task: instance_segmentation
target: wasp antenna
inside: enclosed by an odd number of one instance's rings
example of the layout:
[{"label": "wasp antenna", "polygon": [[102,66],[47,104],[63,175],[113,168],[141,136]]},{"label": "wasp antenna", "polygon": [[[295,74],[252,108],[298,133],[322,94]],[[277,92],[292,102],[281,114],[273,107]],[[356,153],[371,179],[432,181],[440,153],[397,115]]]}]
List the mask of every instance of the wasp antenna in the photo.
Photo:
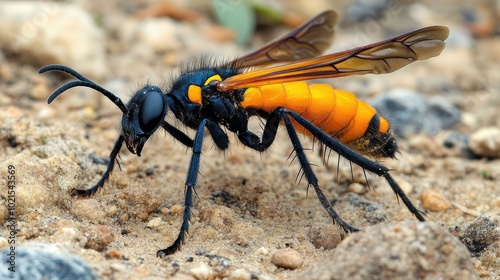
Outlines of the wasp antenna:
[{"label": "wasp antenna", "polygon": [[80,81],[75,81],[69,82],[63,85],[54,91],[49,97],[47,102],[50,103],[61,94],[67,90],[71,88],[80,86],[84,87],[88,87],[93,89],[99,92],[105,96],[110,100],[125,114],[127,114],[127,109],[126,107],[119,97],[90,80],[71,68],[63,65],[54,64],[52,65],[48,65],[43,67],[38,70],[38,73],[41,74],[52,71],[58,71],[66,73],[74,77]]},{"label": "wasp antenna", "polygon": [[91,81],[75,70],[67,66],[56,64],[50,64],[52,65],[47,65],[40,68],[38,71],[39,74],[42,74],[46,72],[54,71],[58,71],[66,73],[82,81],[87,81],[91,82]]}]

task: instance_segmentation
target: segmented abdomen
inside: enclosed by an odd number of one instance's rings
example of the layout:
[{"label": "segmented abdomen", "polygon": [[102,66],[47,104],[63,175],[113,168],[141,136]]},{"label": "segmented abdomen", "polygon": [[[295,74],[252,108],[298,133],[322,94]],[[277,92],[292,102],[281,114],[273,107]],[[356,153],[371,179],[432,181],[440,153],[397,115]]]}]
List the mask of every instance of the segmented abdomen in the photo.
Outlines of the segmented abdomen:
[{"label": "segmented abdomen", "polygon": [[[246,89],[241,105],[245,108],[250,107],[260,109],[269,113],[280,106],[298,113],[328,134],[361,153],[377,157],[393,157],[398,148],[387,120],[379,116],[374,108],[359,99],[352,93],[338,89],[334,89],[328,84],[314,84],[310,85],[305,82],[296,82],[276,84],[254,87]],[[309,135],[300,125],[294,123],[297,130]]]}]

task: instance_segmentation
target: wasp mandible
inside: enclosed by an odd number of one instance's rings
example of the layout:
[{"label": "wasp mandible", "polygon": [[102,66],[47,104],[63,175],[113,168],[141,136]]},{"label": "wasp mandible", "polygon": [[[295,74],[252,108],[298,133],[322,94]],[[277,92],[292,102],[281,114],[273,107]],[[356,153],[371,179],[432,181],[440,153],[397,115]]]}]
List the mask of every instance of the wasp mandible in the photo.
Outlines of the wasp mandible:
[{"label": "wasp mandible", "polygon": [[[113,170],[117,156],[124,143],[131,153],[140,156],[144,146],[151,135],[161,128],[192,150],[185,186],[185,198],[182,222],[178,236],[171,246],[157,252],[157,256],[163,257],[179,250],[187,235],[193,202],[193,195],[198,175],[201,153],[206,129],[217,147],[221,150],[229,148],[229,140],[224,128],[236,134],[239,141],[246,146],[260,152],[269,148],[275,139],[279,127],[283,122],[301,168],[309,186],[313,187],[320,202],[334,221],[347,232],[359,230],[347,223],[336,213],[321,189],[311,165],[307,158],[297,132],[304,133],[342,157],[368,171],[384,177],[396,195],[419,221],[425,220],[422,212],[418,210],[389,173],[390,169],[369,158],[393,157],[398,150],[397,144],[388,121],[378,114],[374,108],[359,99],[352,93],[324,84],[308,84],[306,80],[356,75],[390,73],[418,60],[423,60],[439,55],[445,46],[444,40],[448,37],[448,28],[443,26],[427,27],[376,43],[336,53],[320,56],[329,45],[334,33],[334,27],[337,16],[333,11],[326,11],[308,21],[296,29],[255,51],[232,61],[214,66],[214,61],[202,60],[197,67],[184,70],[170,87],[162,88],[147,84],[137,91],[126,105],[118,97],[67,66],[50,65],[40,68],[39,73],[62,71],[76,78],[55,90],[48,98],[49,104],[62,93],[73,87],[89,87],[101,93],[113,102],[122,112],[121,130],[110,154],[110,160],[106,171],[96,185],[86,190],[72,190],[72,196],[90,196],[104,185]],[[184,125],[196,131],[193,139],[164,119],[170,111]],[[261,137],[248,128],[249,118],[258,116],[266,120]],[[280,63],[279,65],[254,71],[255,67]]]}]

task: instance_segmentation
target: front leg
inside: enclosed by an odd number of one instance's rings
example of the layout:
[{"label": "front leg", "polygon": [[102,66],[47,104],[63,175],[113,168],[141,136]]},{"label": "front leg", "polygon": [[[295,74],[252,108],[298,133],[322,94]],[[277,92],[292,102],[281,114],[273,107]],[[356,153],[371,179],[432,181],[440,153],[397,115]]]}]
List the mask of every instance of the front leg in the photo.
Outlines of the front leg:
[{"label": "front leg", "polygon": [[188,136],[184,133],[175,127],[164,121],[161,124],[162,128],[166,129],[164,130],[166,131],[176,139],[186,146],[191,147],[193,147],[193,140]]},{"label": "front leg", "polygon": [[104,183],[108,180],[113,170],[116,159],[117,156],[121,148],[124,141],[124,139],[123,135],[120,135],[118,139],[117,139],[111,152],[109,157],[109,161],[106,172],[103,175],[96,185],[91,188],[84,190],[82,190],[72,189],[71,195],[74,196],[78,196],[87,197],[92,195],[96,192],[97,192],[99,188],[103,187]]},{"label": "front leg", "polygon": [[174,253],[179,250],[184,242],[185,238],[188,233],[191,216],[191,208],[193,205],[193,194],[197,179],[199,168],[205,127],[207,127],[211,134],[213,139],[218,147],[223,150],[228,147],[228,140],[227,136],[217,124],[205,118],[199,125],[193,142],[192,155],[187,175],[186,184],[183,218],[182,224],[177,238],[172,245],[165,249],[160,250],[157,252],[157,256],[162,258],[166,256]]}]

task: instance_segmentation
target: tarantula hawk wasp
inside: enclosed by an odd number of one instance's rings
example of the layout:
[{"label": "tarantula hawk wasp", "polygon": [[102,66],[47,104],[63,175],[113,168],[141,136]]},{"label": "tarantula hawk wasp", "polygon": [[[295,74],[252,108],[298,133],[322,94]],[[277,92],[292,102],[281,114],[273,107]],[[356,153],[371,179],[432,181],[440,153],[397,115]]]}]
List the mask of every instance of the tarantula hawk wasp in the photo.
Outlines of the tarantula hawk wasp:
[{"label": "tarantula hawk wasp", "polygon": [[[193,192],[196,185],[204,136],[206,128],[219,150],[228,149],[229,139],[222,127],[236,134],[239,141],[249,148],[262,152],[269,148],[275,139],[279,125],[283,123],[292,143],[298,161],[309,186],[313,187],[319,200],[330,216],[337,223],[347,232],[359,230],[347,223],[336,213],[321,189],[299,139],[297,131],[313,137],[317,141],[351,162],[368,171],[384,177],[396,195],[419,221],[425,221],[423,213],[416,208],[390,174],[388,168],[368,158],[394,157],[398,147],[387,120],[377,114],[376,110],[349,92],[323,84],[308,84],[306,80],[354,75],[390,73],[418,60],[423,60],[439,55],[444,48],[444,41],[448,36],[448,28],[443,26],[427,27],[376,43],[336,53],[319,56],[329,45],[332,38],[336,15],[333,11],[326,11],[260,49],[231,62],[215,66],[209,64],[181,73],[168,90],[152,85],[146,85],[137,91],[126,105],[118,97],[67,66],[50,65],[40,68],[39,73],[62,71],[76,78],[55,90],[48,99],[49,104],[61,94],[71,88],[80,86],[92,88],[110,99],[123,113],[121,124],[122,129],[112,149],[106,172],[94,187],[86,190],[73,190],[72,196],[90,196],[104,185],[114,167],[116,158],[124,142],[130,152],[140,156],[147,139],[160,127],[193,151],[186,179],[185,199],[182,222],[178,236],[171,246],[157,252],[157,256],[163,257],[179,250],[187,235],[193,202]],[[169,111],[183,124],[196,131],[194,140],[166,121],[165,117]],[[247,127],[251,116],[265,117],[266,121],[261,138]],[[282,65],[251,71],[250,67],[261,66],[279,62]]]}]

